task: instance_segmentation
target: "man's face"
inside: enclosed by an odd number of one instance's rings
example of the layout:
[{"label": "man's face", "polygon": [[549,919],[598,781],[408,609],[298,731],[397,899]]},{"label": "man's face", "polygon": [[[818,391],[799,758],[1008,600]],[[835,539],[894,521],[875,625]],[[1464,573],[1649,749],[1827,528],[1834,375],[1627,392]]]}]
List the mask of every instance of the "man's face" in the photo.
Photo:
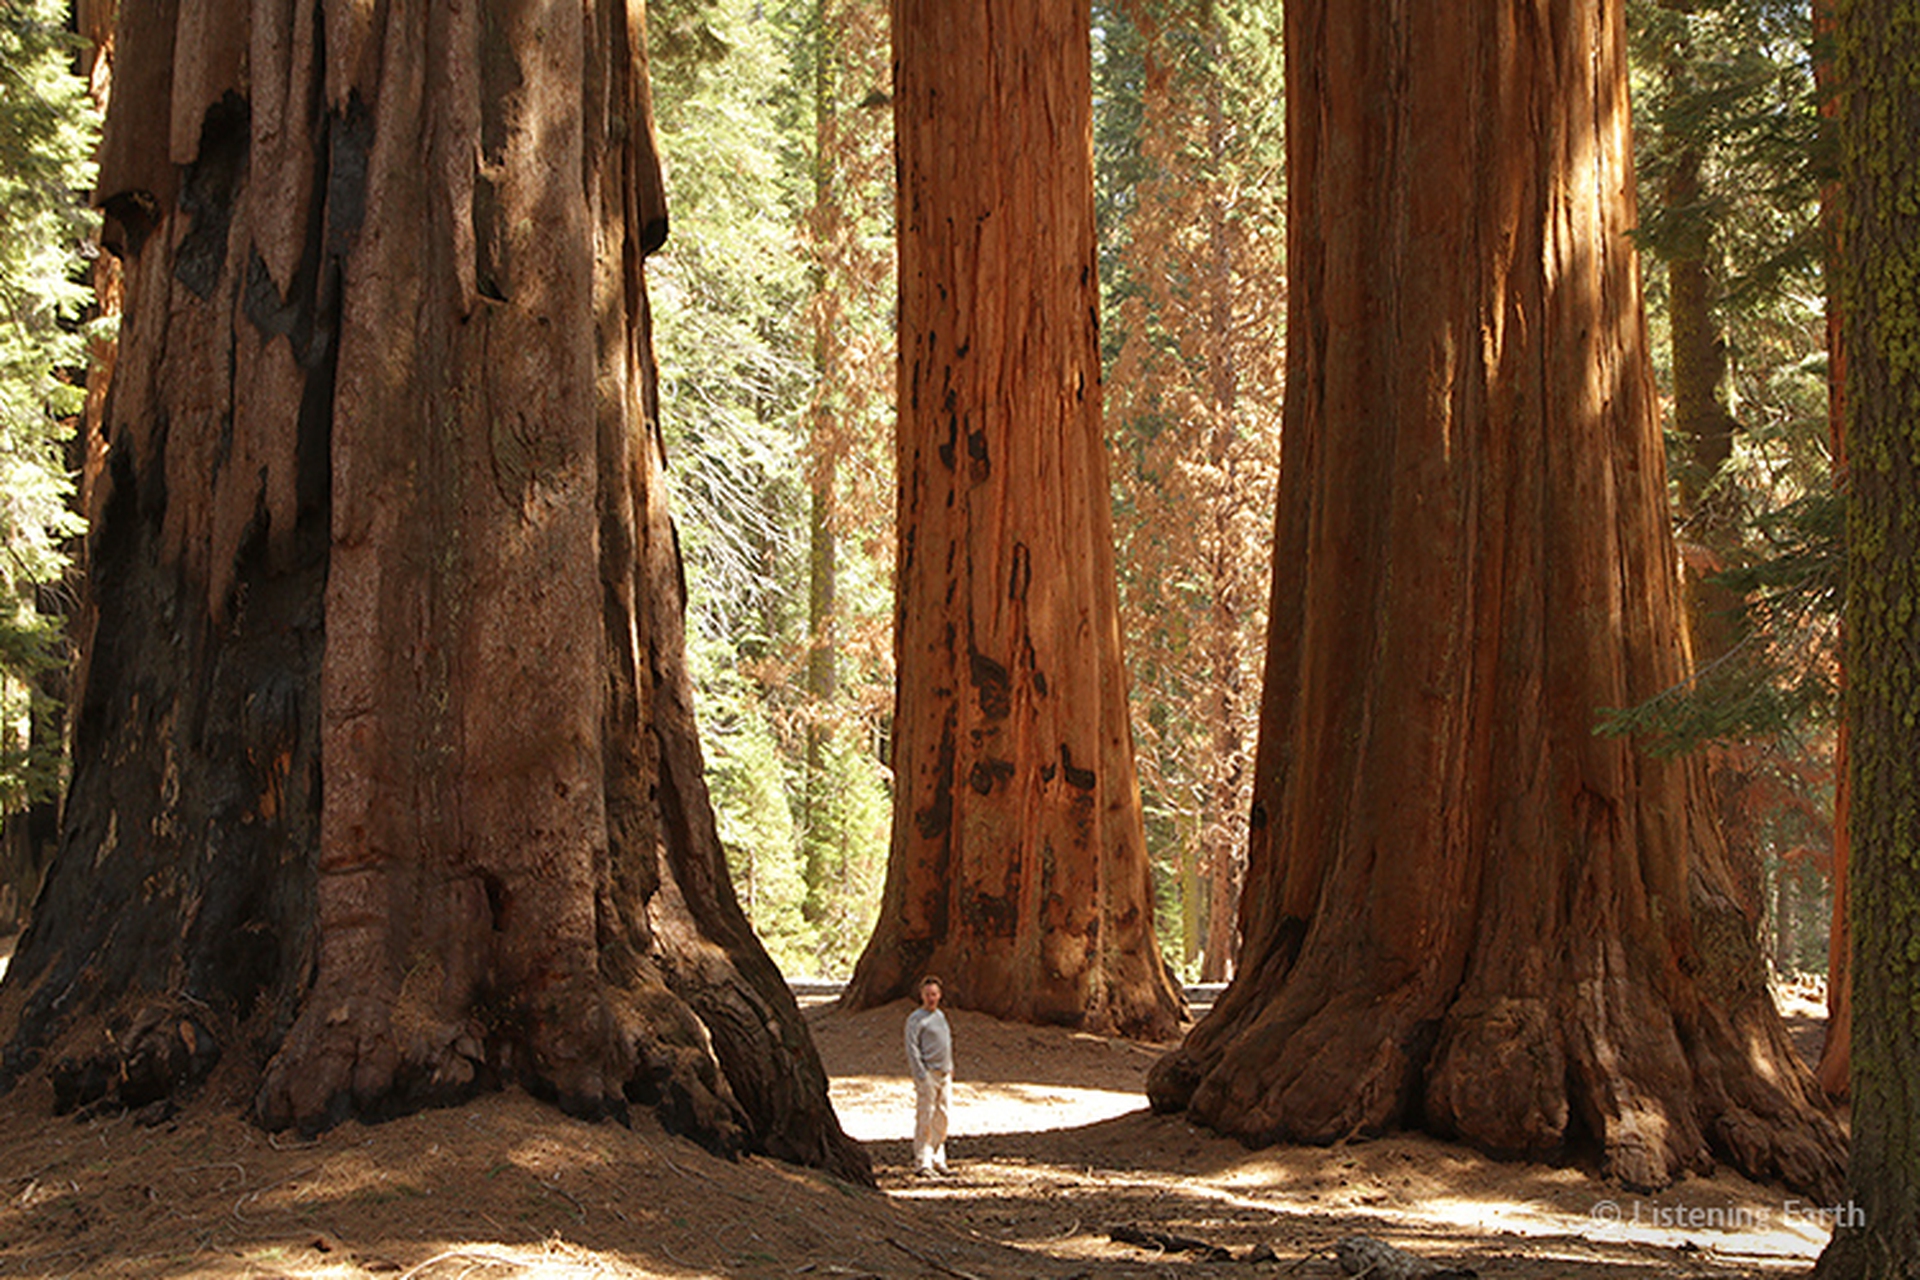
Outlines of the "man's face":
[{"label": "man's face", "polygon": [[940,1003],[942,992],[940,985],[935,983],[926,983],[919,991],[923,1009],[936,1010]]}]

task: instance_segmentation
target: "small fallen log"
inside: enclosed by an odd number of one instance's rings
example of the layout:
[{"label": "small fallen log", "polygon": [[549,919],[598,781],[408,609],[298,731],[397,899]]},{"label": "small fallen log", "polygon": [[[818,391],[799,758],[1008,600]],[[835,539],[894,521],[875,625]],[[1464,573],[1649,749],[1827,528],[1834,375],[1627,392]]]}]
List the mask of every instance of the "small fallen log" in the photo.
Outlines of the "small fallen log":
[{"label": "small fallen log", "polygon": [[1342,1270],[1356,1280],[1445,1280],[1475,1280],[1477,1273],[1471,1269],[1445,1267],[1370,1237],[1350,1236],[1338,1240],[1334,1247],[1335,1257]]},{"label": "small fallen log", "polygon": [[1192,1253],[1207,1261],[1231,1261],[1233,1256],[1228,1248],[1205,1241],[1134,1224],[1123,1224],[1109,1229],[1109,1238],[1114,1241],[1167,1253]]}]

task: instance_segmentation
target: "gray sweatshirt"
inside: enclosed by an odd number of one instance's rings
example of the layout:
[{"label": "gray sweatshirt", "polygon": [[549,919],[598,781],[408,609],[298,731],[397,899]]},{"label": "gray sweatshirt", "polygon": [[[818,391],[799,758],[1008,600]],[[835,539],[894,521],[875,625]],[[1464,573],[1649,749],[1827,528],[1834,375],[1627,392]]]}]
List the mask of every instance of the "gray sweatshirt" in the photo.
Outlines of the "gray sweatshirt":
[{"label": "gray sweatshirt", "polygon": [[913,1079],[920,1080],[931,1071],[951,1073],[953,1068],[951,1036],[949,1026],[943,1012],[939,1010],[929,1011],[923,1007],[914,1009],[906,1021],[905,1038],[907,1056]]}]

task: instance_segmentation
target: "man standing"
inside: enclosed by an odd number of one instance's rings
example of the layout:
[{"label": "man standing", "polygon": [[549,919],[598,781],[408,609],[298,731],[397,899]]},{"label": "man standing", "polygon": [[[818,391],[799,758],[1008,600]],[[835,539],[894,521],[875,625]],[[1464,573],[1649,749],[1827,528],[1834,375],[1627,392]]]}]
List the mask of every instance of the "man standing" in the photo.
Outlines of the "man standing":
[{"label": "man standing", "polygon": [[945,1150],[953,1063],[950,1027],[939,1006],[944,991],[939,977],[927,974],[919,983],[920,1006],[909,1015],[904,1031],[909,1068],[915,1081],[917,1100],[914,1147],[917,1177],[950,1176]]}]

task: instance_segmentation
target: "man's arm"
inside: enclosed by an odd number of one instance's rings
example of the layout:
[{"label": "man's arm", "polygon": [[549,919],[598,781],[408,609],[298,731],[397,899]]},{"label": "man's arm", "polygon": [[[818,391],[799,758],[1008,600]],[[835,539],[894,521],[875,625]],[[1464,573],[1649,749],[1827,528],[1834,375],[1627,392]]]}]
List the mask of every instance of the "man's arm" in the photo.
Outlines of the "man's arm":
[{"label": "man's arm", "polygon": [[905,1029],[905,1043],[907,1057],[912,1077],[917,1081],[925,1078],[928,1070],[921,1051],[918,1020],[915,1016],[909,1015]]}]

